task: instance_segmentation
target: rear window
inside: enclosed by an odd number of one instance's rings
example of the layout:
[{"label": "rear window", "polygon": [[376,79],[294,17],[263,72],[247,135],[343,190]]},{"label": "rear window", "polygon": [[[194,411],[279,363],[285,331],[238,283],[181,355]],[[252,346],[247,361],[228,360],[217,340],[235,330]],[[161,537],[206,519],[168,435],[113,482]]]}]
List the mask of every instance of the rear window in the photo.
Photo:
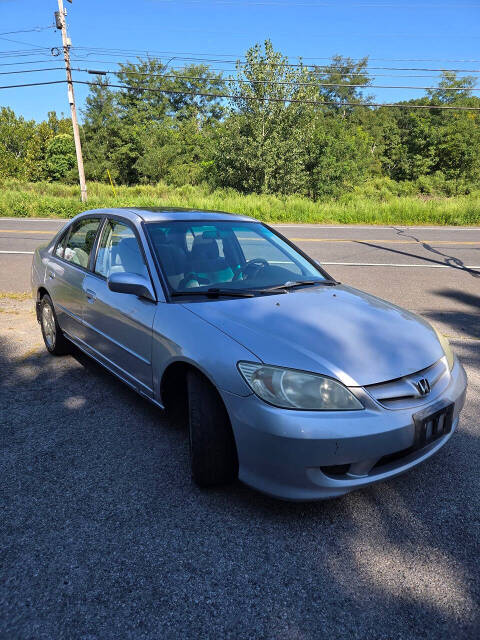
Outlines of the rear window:
[{"label": "rear window", "polygon": [[67,261],[87,269],[91,251],[93,247],[100,222],[100,218],[84,218],[73,224],[72,230],[69,236],[65,247],[63,251],[63,258]]},{"label": "rear window", "polygon": [[64,252],[65,244],[70,228],[69,226],[62,234],[56,244],[55,253],[57,257],[63,258]]}]

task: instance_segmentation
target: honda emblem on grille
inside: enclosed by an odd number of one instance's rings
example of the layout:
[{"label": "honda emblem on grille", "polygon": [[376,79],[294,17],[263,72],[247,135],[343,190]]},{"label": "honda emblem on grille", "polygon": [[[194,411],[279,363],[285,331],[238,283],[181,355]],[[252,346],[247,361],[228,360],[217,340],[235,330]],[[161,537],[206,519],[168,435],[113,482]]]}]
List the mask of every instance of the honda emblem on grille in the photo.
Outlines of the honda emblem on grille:
[{"label": "honda emblem on grille", "polygon": [[420,395],[423,396],[427,395],[430,391],[431,389],[429,381],[425,378],[422,378],[415,383],[415,386]]}]

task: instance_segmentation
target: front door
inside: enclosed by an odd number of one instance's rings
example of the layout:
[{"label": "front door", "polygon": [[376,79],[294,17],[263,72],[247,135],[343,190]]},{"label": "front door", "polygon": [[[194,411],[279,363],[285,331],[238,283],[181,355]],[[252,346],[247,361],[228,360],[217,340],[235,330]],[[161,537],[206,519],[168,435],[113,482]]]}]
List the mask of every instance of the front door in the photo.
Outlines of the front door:
[{"label": "front door", "polygon": [[133,229],[125,222],[110,219],[105,222],[98,248],[93,273],[86,274],[83,284],[86,300],[84,311],[84,318],[86,334],[85,341],[94,354],[116,373],[142,393],[153,397],[152,366],[151,362],[153,322],[157,306],[154,302],[129,294],[112,292],[108,287],[107,278],[113,273],[124,272],[135,273],[150,278],[137,237]]}]

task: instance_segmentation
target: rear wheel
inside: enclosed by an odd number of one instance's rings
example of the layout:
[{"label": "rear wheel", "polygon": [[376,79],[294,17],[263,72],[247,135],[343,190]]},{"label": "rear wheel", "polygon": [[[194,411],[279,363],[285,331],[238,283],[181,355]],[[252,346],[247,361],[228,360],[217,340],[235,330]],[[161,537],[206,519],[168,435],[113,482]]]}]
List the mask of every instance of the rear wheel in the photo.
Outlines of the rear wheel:
[{"label": "rear wheel", "polygon": [[230,483],[236,479],[238,474],[238,461],[236,448],[232,430],[227,412],[214,387],[199,373],[195,371],[189,371],[187,380],[188,388],[190,451],[192,475],[195,482],[201,487],[206,487]]},{"label": "rear wheel", "polygon": [[47,350],[54,355],[62,355],[67,354],[70,350],[70,345],[68,341],[64,336],[59,326],[51,298],[47,293],[42,299],[40,303],[40,311],[39,315],[42,334]]}]

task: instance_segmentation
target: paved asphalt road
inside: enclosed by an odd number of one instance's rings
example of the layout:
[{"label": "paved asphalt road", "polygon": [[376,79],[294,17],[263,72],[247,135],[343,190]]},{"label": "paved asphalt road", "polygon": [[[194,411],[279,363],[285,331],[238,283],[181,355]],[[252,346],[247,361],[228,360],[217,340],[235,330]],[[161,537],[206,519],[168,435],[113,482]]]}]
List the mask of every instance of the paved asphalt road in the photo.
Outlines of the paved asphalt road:
[{"label": "paved asphalt road", "polygon": [[[437,323],[449,336],[469,375],[469,391],[461,425],[447,447],[418,469],[400,478],[324,503],[294,504],[275,501],[238,484],[221,490],[201,491],[189,481],[187,433],[165,421],[161,413],[83,356],[53,358],[44,353],[30,303],[0,297],[0,419],[3,425],[0,458],[1,542],[0,633],[1,640],[217,638],[300,640],[327,638],[396,639],[479,638],[480,571],[479,566],[480,461],[479,432],[480,396],[480,229],[343,227],[284,225],[280,229],[314,257],[330,265],[326,267],[336,278],[416,311]],[[31,251],[58,228],[58,221],[0,219],[0,251]],[[27,291],[29,254],[0,253],[0,291]]]}]

